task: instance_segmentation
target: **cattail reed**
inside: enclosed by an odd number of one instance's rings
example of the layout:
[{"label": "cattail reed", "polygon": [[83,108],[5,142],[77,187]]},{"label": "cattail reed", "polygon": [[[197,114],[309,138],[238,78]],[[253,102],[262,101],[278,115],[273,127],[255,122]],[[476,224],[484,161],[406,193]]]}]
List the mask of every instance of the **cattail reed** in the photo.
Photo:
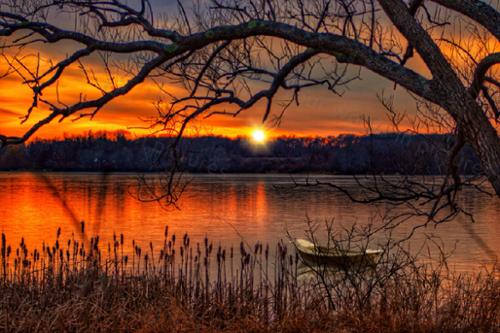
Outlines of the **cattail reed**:
[{"label": "cattail reed", "polygon": [[238,250],[218,244],[215,248],[208,237],[204,237],[201,243],[193,241],[186,233],[177,245],[175,237],[166,226],[161,247],[149,242],[144,249],[134,240],[128,242],[122,233],[104,244],[97,235],[87,245],[74,234],[66,241],[58,228],[54,244],[43,243],[42,249],[30,249],[23,238],[13,252],[4,233],[1,240],[1,270],[0,329],[8,330],[14,327],[21,331],[44,331],[135,330],[158,331],[172,330],[172,323],[182,323],[183,329],[217,331],[273,331],[277,330],[300,331],[344,330],[348,327],[355,331],[465,331],[470,330],[492,332],[499,327],[500,289],[496,269],[485,275],[455,275],[445,269],[446,265],[435,267],[417,264],[417,260],[401,249],[384,256],[376,267],[368,271],[337,271],[333,273],[324,267],[307,267],[290,245],[281,240],[272,252],[270,245],[259,242],[251,246],[241,242]]}]

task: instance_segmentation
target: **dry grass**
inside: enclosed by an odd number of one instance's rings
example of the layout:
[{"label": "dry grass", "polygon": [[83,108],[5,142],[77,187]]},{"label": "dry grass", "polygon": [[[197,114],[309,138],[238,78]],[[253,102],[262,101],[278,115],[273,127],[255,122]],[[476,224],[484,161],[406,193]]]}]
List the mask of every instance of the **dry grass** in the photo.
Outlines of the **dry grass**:
[{"label": "dry grass", "polygon": [[374,270],[341,271],[334,274],[322,268],[301,276],[303,266],[293,250],[280,243],[273,249],[258,243],[250,249],[242,243],[238,250],[214,248],[207,238],[202,244],[191,244],[188,236],[176,241],[166,228],[164,245],[157,250],[151,243],[146,249],[133,242],[132,251],[128,251],[122,236],[116,237],[111,244],[100,245],[98,236],[84,245],[74,237],[63,242],[59,235],[56,243],[39,250],[29,250],[24,241],[15,249],[8,245],[6,237],[2,235],[0,278],[0,330],[5,331],[35,332],[40,331],[93,331],[184,332],[261,332],[266,331],[299,332],[497,332],[500,328],[500,283],[496,277],[497,271],[461,275],[448,271],[445,265],[418,264],[407,252],[393,248],[385,254]]}]

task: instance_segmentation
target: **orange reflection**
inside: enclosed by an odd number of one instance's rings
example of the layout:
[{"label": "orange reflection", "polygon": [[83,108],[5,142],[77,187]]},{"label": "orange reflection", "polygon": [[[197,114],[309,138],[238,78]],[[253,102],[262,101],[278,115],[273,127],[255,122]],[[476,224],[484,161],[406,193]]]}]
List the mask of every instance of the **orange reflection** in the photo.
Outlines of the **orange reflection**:
[{"label": "orange reflection", "polygon": [[[0,194],[2,201],[0,208],[0,231],[5,233],[10,244],[16,246],[23,236],[30,249],[38,247],[43,243],[52,244],[56,237],[57,228],[62,227],[62,240],[67,240],[73,233],[76,239],[82,239],[79,221],[85,221],[85,236],[89,237],[98,232],[104,246],[112,240],[114,233],[125,235],[126,245],[129,249],[133,239],[145,247],[151,242],[157,247],[163,243],[164,227],[168,225],[171,234],[176,233],[178,238],[187,232],[194,242],[201,242],[206,234],[215,245],[220,242],[223,246],[238,245],[241,239],[250,244],[258,241],[274,243],[280,239],[286,239],[288,230],[294,236],[302,236],[306,228],[306,217],[319,223],[318,236],[324,237],[324,221],[334,219],[336,231],[341,226],[348,227],[354,223],[361,225],[370,221],[376,211],[375,207],[364,205],[355,205],[346,198],[327,191],[303,191],[286,194],[278,192],[272,184],[288,180],[285,176],[260,176],[240,175],[196,176],[181,199],[179,209],[166,210],[155,202],[149,203],[141,202],[129,194],[137,180],[134,174],[119,174],[49,173],[44,175],[27,173],[0,173]],[[441,238],[447,250],[455,249],[450,263],[463,267],[493,263],[500,253],[500,246],[497,217],[500,213],[500,206],[495,198],[484,199],[481,195],[464,195],[464,205],[475,213],[476,223],[461,219],[429,229],[422,229],[412,238],[412,242],[423,242],[429,233]],[[409,221],[393,235],[405,236],[417,221]]]},{"label": "orange reflection", "polygon": [[266,222],[265,221],[267,217],[265,213],[268,211],[267,196],[266,190],[264,182],[260,181],[259,181],[256,186],[255,195],[255,219],[258,224],[262,224]]}]

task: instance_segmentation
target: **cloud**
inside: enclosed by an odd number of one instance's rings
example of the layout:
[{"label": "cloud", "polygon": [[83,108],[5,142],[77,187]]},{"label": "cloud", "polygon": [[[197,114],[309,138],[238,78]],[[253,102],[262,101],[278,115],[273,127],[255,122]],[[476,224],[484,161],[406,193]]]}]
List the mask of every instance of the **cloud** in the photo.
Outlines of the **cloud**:
[{"label": "cloud", "polygon": [[[22,115],[20,113],[9,110],[8,109],[0,108],[0,118],[3,114],[5,117],[5,115],[13,117],[21,117]],[[0,120],[2,119],[1,117]]]},{"label": "cloud", "polygon": [[[315,135],[336,135],[342,133],[362,133],[366,131],[362,118],[369,116],[376,131],[390,130],[391,126],[384,109],[377,98],[377,94],[395,95],[395,105],[397,109],[411,115],[415,113],[415,102],[403,89],[367,70],[362,70],[362,80],[353,81],[345,90],[342,97],[336,96],[323,87],[319,87],[303,91],[300,96],[300,105],[291,107],[285,114],[279,127],[271,129],[278,134]],[[151,81],[146,81],[125,96],[119,97],[101,110],[93,120],[85,119],[74,122],[71,117],[61,123],[55,122],[36,134],[42,137],[60,136],[64,133],[82,133],[89,130],[113,130],[148,125],[141,119],[156,116],[152,103],[160,97],[164,97]],[[21,85],[19,79],[12,75],[0,81],[0,118],[2,134],[21,133],[45,114],[45,110],[35,110],[32,120],[24,125],[20,125],[19,117],[25,113],[32,101],[31,91],[25,86]],[[237,117],[215,116],[197,123],[207,130],[217,134],[235,136],[244,134],[254,126],[261,125],[265,106],[262,102],[253,108],[243,112]],[[87,99],[99,96],[99,92],[86,84],[86,79],[79,68],[73,66],[66,70],[58,88],[61,101],[69,104],[79,100],[81,96]],[[53,45],[37,45],[38,49],[31,54],[40,53],[42,58],[62,59],[69,53],[82,47],[75,42],[64,42]],[[177,14],[177,2],[173,0],[153,0],[152,4],[156,12],[172,17]],[[105,82],[105,88],[110,87],[106,74],[97,56],[84,59],[89,69],[93,70],[100,82]],[[415,56],[409,63],[409,67],[428,77],[429,73],[421,58]],[[272,113],[277,116],[281,111],[277,103],[285,96],[277,95]],[[182,88],[171,84],[166,87],[171,93],[182,94]],[[46,92],[45,98],[55,100],[56,91],[55,86]],[[114,78],[122,85],[128,77],[122,73]],[[484,43],[494,50],[498,50],[498,44],[488,40]],[[138,134],[147,134],[149,131],[136,129],[131,131]],[[450,46],[441,46],[446,54],[451,53]],[[187,10],[192,5],[191,1],[183,2]],[[35,57],[31,57],[31,67],[35,66]],[[2,68],[3,64],[0,60],[0,73],[4,72]],[[272,121],[265,125],[271,127]]]}]

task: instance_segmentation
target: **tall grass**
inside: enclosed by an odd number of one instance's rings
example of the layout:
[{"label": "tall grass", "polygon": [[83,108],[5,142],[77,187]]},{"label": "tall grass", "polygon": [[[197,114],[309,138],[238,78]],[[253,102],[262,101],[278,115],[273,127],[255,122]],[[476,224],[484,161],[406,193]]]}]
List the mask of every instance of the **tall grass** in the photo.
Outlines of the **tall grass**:
[{"label": "tall grass", "polygon": [[497,278],[497,268],[487,272],[464,274],[451,273],[443,263],[436,265],[422,264],[400,247],[385,252],[377,266],[371,269],[332,269],[304,265],[293,248],[281,241],[273,247],[259,243],[251,247],[243,243],[237,248],[221,248],[205,238],[201,243],[193,243],[187,235],[179,239],[166,230],[163,245],[157,248],[151,243],[143,247],[134,241],[127,245],[123,235],[115,236],[111,242],[104,244],[95,236],[87,245],[73,236],[63,241],[59,228],[55,244],[45,244],[39,249],[29,249],[24,240],[15,248],[8,244],[6,236],[2,233],[0,279],[0,330],[5,331],[34,332],[39,331],[138,331],[142,332],[195,331],[260,332],[264,331],[415,332],[497,332],[500,328],[500,283]]}]

